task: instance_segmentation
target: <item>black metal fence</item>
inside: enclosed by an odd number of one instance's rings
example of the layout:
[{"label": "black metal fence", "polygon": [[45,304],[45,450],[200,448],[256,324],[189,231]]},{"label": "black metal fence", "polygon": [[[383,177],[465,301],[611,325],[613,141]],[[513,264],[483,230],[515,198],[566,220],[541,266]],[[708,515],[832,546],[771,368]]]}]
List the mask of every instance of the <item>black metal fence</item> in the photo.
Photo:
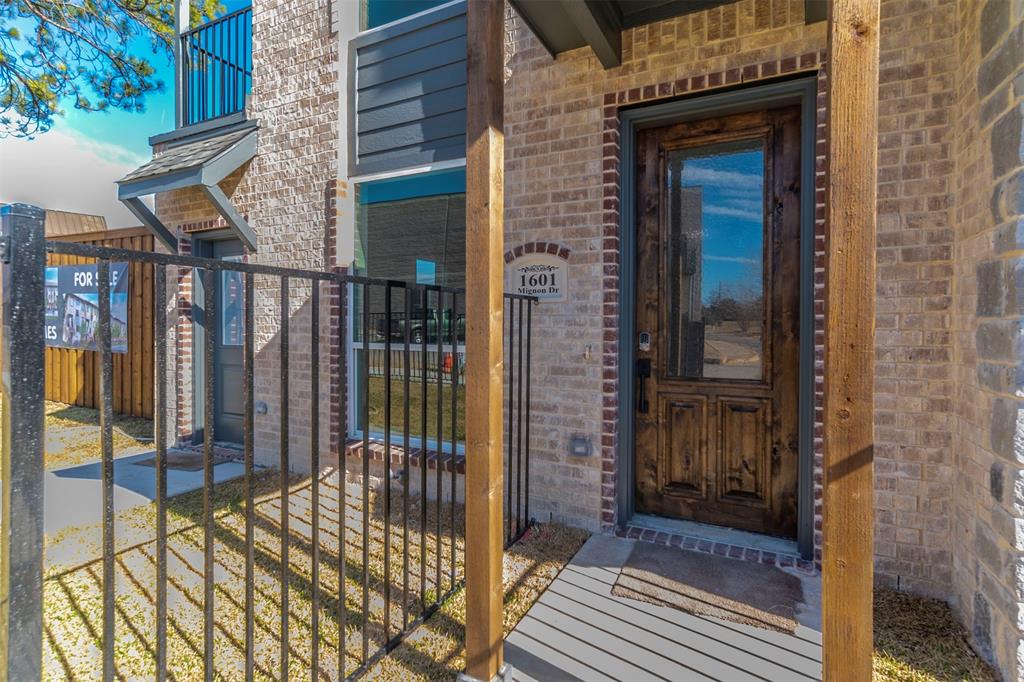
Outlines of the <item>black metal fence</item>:
[{"label": "black metal fence", "polygon": [[[75,677],[75,668],[45,616],[43,546],[43,357],[43,266],[47,252],[92,259],[97,263],[101,370],[100,449],[102,527],[100,556],[84,557],[78,568],[90,573],[100,593],[94,619],[78,604],[72,604],[98,651],[102,680],[181,677],[182,654],[169,651],[168,642],[180,643],[204,676],[354,679],[368,671],[462,586],[465,553],[460,428],[463,366],[443,360],[459,354],[462,290],[338,274],[43,240],[42,215],[17,205],[4,219],[4,297],[3,546],[2,597],[8,604],[1,623],[8,679],[39,679],[43,631],[65,676]],[[202,282],[201,319],[215,322],[221,312],[215,284],[222,273],[235,273],[244,280],[241,323],[244,409],[241,479],[231,484],[217,483],[214,381],[204,383],[202,482],[193,506],[168,496],[169,447],[174,435],[168,420],[168,283],[186,274]],[[154,266],[155,410],[155,456],[153,533],[123,548],[115,536],[115,466],[113,432],[109,267],[113,261],[141,261]],[[529,526],[529,416],[532,298],[507,295],[508,457],[507,544],[516,541]],[[372,392],[369,352],[338,365],[339,380],[330,382],[330,357],[346,358],[346,324],[325,335],[320,308],[349,311],[354,319],[354,348],[367,341],[374,290],[383,292],[385,326],[384,383],[378,396]],[[348,372],[355,372],[361,448],[337,438],[327,467],[323,467],[322,395],[347,387]],[[255,379],[258,367],[274,366],[279,376],[277,461],[257,460],[256,420]],[[446,324],[414,341],[412,324],[403,324],[400,341],[393,341],[394,305],[410,320],[418,313],[425,330],[430,309]],[[193,354],[207,378],[215,376],[215,334],[207,334]],[[171,565],[187,564],[189,553],[203,557],[189,570],[202,581],[193,595]],[[308,434],[308,478],[294,474],[297,433]],[[130,603],[136,593],[151,601],[153,618],[135,622]],[[127,638],[141,641],[144,663],[118,656]],[[339,394],[331,421],[344,430],[347,400]],[[134,561],[152,567],[152,584],[144,584],[143,572],[126,568]],[[59,581],[65,601],[77,600],[60,573],[45,579]],[[374,434],[370,412],[383,410],[383,433]],[[195,611],[195,632],[181,614],[181,603]],[[277,297],[277,315],[267,315],[267,294]],[[295,299],[308,301],[308,314],[292,310]],[[307,405],[290,409],[295,395],[309,396]],[[433,371],[413,372],[415,356]],[[256,323],[273,318],[270,336]],[[403,371],[394,376],[390,364],[399,357]],[[288,385],[296,376],[309,382],[305,388]],[[322,335],[338,346],[323,352]],[[115,593],[120,579],[131,594]],[[186,598],[169,601],[169,589]]]},{"label": "black metal fence", "polygon": [[252,87],[252,7],[246,7],[182,33],[180,37],[182,80],[181,102],[183,125],[189,125],[243,111],[246,98]]}]

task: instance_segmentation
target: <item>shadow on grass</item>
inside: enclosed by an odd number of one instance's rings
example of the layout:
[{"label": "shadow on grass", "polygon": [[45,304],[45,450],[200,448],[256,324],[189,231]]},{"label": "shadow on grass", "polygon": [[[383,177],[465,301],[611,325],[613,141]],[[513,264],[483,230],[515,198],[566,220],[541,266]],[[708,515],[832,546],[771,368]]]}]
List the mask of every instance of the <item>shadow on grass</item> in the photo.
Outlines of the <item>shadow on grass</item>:
[{"label": "shadow on grass", "polygon": [[[345,494],[343,533],[338,486],[321,482],[318,508],[320,531],[316,546],[311,533],[312,504],[310,479],[293,477],[289,480],[288,531],[289,556],[286,568],[281,561],[281,494],[277,472],[263,472],[253,480],[253,580],[254,659],[257,675],[273,679],[281,668],[282,621],[288,633],[289,677],[310,674],[312,637],[319,636],[319,664],[324,680],[337,677],[339,623],[345,622],[345,670],[349,675],[362,663],[363,635],[371,656],[419,614],[422,603],[451,585],[437,586],[432,578],[438,538],[426,534],[426,593],[421,593],[419,499],[409,496],[410,528],[403,528],[401,514],[405,506],[400,490],[392,490],[392,513],[385,524],[382,494],[372,494],[368,518],[367,561],[363,556],[361,495]],[[202,668],[205,567],[204,512],[201,490],[168,501],[167,606],[170,626],[166,642],[171,677],[190,680]],[[117,534],[125,536],[116,554],[116,657],[119,677],[132,680],[155,673],[156,577],[155,507],[148,505],[118,515]],[[47,679],[87,679],[94,676],[101,661],[103,624],[101,562],[98,547],[85,545],[86,561],[69,569],[52,570],[45,580],[46,674]],[[217,672],[229,680],[244,672],[246,603],[245,486],[240,480],[217,486],[212,496],[214,555],[214,658]],[[312,562],[314,545],[319,549],[318,607],[319,633],[314,633],[310,623],[313,606]],[[451,504],[442,505],[441,561],[451,556]],[[456,575],[462,575],[462,510],[456,505]],[[289,590],[287,616],[282,616],[282,571]],[[428,529],[437,527],[436,505],[427,508]],[[345,605],[342,610],[339,568],[343,569]],[[387,561],[384,556],[385,525],[389,527]],[[338,554],[344,533],[345,552]],[[386,594],[392,602],[386,610]]]}]

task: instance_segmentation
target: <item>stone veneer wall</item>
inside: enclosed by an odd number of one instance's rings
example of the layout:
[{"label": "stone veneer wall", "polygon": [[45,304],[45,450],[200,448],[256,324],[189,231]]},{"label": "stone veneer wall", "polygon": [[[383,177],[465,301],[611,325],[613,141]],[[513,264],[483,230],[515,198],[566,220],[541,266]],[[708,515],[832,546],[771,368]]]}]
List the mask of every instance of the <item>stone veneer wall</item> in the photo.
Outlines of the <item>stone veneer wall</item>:
[{"label": "stone veneer wall", "polygon": [[[331,0],[271,1],[253,4],[253,86],[248,114],[259,123],[257,157],[222,183],[222,187],[258,235],[258,253],[247,256],[250,262],[318,270],[335,267],[336,197],[340,190],[336,184],[338,97],[336,81],[339,60],[337,35],[331,28]],[[267,404],[267,412],[255,416],[256,460],[272,464],[277,461],[281,402],[280,379],[280,282],[276,279],[257,275],[255,399]],[[289,305],[289,438],[292,468],[307,470],[311,436],[309,429],[310,373],[310,283],[292,278]],[[170,346],[175,357],[177,396],[171,421],[182,438],[192,433],[191,275],[182,272],[180,286],[173,284],[169,300],[177,301],[178,337]],[[335,287],[321,288],[320,366],[321,370],[321,448],[325,457],[337,442],[339,409],[331,403],[331,385],[337,386],[336,355],[338,304]],[[187,237],[224,226],[207,200],[194,188],[157,195],[156,212],[167,225]],[[186,241],[181,249],[188,253],[192,246]]]},{"label": "stone veneer wall", "polygon": [[953,444],[956,471],[952,534],[954,606],[970,629],[975,648],[1001,671],[1006,680],[1020,679],[1024,672],[1024,647],[1021,627],[1024,603],[1024,401],[1024,223],[1024,146],[1022,128],[1024,105],[1024,4],[1018,0],[956,0],[957,55],[954,147],[955,151],[954,254],[955,305],[953,311],[956,427]]}]

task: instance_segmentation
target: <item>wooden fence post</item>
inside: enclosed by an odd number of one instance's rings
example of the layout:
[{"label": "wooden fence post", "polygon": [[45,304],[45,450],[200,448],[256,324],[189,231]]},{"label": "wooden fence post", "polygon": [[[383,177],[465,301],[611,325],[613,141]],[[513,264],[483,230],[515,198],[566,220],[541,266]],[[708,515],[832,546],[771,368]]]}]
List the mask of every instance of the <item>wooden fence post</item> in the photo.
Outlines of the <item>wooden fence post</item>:
[{"label": "wooden fence post", "polygon": [[466,256],[466,445],[466,675],[485,682],[494,678],[502,666],[503,621],[502,553],[503,477],[502,422],[503,348],[503,69],[504,3],[499,0],[474,0],[467,4],[467,51]]},{"label": "wooden fence post", "polygon": [[830,4],[829,25],[828,87],[827,220],[824,426],[823,575],[823,680],[870,680],[872,675],[873,521],[873,426],[876,218],[876,184],[879,32],[879,0],[834,0]]}]

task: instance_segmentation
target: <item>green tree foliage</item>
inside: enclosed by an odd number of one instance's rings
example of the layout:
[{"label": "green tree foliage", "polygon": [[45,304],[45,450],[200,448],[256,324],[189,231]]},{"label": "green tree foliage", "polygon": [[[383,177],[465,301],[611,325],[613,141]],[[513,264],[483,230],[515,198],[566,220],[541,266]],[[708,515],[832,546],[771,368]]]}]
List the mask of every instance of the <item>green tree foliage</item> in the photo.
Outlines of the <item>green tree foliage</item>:
[{"label": "green tree foliage", "polygon": [[[174,26],[174,0],[0,0],[0,137],[11,135],[29,137],[49,129],[66,104],[88,111],[115,109],[143,111],[146,94],[162,90],[164,84],[156,78],[152,58],[170,58]],[[224,10],[219,0],[193,0],[191,15],[193,25]],[[147,54],[132,53],[140,41],[151,46]]]}]

